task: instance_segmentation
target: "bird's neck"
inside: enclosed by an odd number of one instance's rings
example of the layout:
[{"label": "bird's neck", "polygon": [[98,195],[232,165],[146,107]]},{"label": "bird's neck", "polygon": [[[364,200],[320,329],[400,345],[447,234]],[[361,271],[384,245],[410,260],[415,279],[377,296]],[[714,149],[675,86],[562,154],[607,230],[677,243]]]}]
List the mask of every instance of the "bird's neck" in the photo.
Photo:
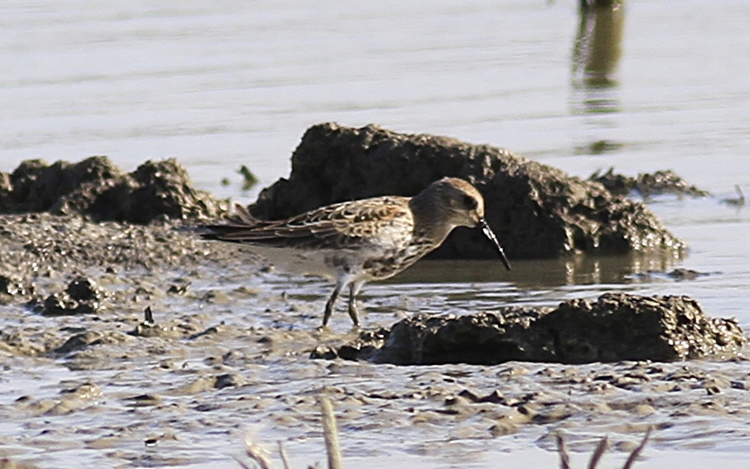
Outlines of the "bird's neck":
[{"label": "bird's neck", "polygon": [[417,238],[428,239],[437,247],[446,239],[455,226],[451,221],[446,212],[435,205],[434,199],[423,198],[418,195],[412,198],[409,203],[414,219],[414,233]]}]

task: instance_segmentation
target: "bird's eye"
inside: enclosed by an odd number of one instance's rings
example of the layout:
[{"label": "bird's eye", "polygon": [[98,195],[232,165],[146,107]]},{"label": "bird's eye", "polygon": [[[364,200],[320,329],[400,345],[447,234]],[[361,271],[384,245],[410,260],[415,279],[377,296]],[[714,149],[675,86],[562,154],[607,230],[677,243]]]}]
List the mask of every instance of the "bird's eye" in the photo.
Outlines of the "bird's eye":
[{"label": "bird's eye", "polygon": [[465,195],[463,199],[463,202],[466,208],[470,210],[473,210],[477,208],[478,204],[477,200],[469,195]]}]

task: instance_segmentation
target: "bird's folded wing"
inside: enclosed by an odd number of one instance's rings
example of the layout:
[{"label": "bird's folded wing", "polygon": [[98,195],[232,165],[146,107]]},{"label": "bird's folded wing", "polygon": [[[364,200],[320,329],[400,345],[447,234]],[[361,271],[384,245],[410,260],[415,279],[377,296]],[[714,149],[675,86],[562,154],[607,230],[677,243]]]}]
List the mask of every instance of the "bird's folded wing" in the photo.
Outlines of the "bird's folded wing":
[{"label": "bird's folded wing", "polygon": [[400,244],[411,239],[413,228],[413,217],[404,198],[377,198],[343,203],[325,207],[284,220],[276,221],[265,221],[257,220],[244,209],[231,219],[231,224],[205,226],[210,230],[203,238],[274,247],[290,247],[304,249],[323,249],[327,248],[344,249],[361,247],[370,243],[387,244]]}]

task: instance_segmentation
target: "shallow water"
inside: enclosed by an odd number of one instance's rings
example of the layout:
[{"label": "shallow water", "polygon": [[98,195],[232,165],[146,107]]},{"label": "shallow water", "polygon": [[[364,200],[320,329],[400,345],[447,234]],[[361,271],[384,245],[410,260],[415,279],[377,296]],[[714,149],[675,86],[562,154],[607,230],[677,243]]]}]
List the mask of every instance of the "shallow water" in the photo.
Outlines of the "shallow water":
[{"label": "shallow water", "polygon": [[[720,202],[734,196],[734,184],[750,192],[750,86],[747,80],[750,4],[740,0],[632,0],[610,20],[615,44],[592,78],[575,65],[580,20],[574,1],[380,2],[349,2],[337,6],[278,3],[146,2],[123,4],[85,0],[76,3],[6,2],[0,6],[0,168],[9,172],[23,159],[72,160],[103,153],[130,171],[147,158],[179,157],[200,188],[244,202],[253,202],[258,189],[243,193],[237,169],[244,163],[260,177],[262,187],[288,175],[290,155],[307,126],[328,120],[355,127],[371,123],[399,131],[440,134],[503,147],[584,177],[611,166],[627,175],[669,168],[715,195],[705,199],[662,197],[647,201],[669,229],[691,246],[685,259],[653,257],[577,258],[555,261],[515,261],[509,274],[499,264],[425,263],[389,282],[365,287],[366,325],[387,325],[406,311],[464,312],[510,304],[552,304],[571,297],[594,298],[604,291],[621,290],[639,294],[689,294],[712,316],[736,316],[745,329],[750,329],[750,210]],[[52,416],[7,412],[0,427],[3,450],[46,467],[75,467],[79,459],[97,464],[237,467],[232,459],[248,426],[264,422],[259,438],[270,442],[283,437],[297,461],[322,460],[312,397],[300,400],[299,416],[273,418],[275,405],[294,410],[296,403],[275,404],[274,394],[312,396],[322,385],[412,389],[413,378],[433,371],[307,361],[298,347],[285,356],[276,350],[269,360],[248,359],[234,370],[248,378],[247,386],[181,396],[175,389],[210,369],[203,358],[226,348],[211,341],[197,347],[162,344],[169,353],[123,363],[97,362],[87,370],[68,371],[69,363],[8,357],[0,384],[0,400],[6,407],[25,394],[39,400],[58,396],[65,380],[96,382],[105,397],[93,400],[88,411]],[[348,464],[438,467],[494,467],[499,461],[556,463],[546,436],[557,424],[527,426],[515,434],[488,438],[484,422],[464,424],[445,418],[418,425],[403,414],[417,399],[387,413],[394,426],[377,417],[381,401],[355,404],[342,397],[336,404],[344,413],[342,430]],[[196,303],[196,299],[173,300],[174,309],[210,324],[223,321],[235,328],[291,328],[293,338],[311,346],[321,339],[305,333],[315,327],[329,286],[322,281],[269,274],[248,278],[230,272],[217,288],[230,294],[231,304]],[[662,430],[639,467],[700,466],[719,457],[729,467],[739,467],[746,453],[745,414],[683,418],[684,424]],[[617,429],[617,419],[604,419],[590,434],[572,430],[586,452],[603,433],[614,432],[636,441],[638,435]],[[150,423],[151,408],[131,407],[120,398],[144,392],[170,396]],[[250,340],[231,336],[224,345],[253,357],[263,352]],[[188,364],[184,376],[158,373],[160,359]],[[678,267],[709,274],[692,280],[676,280],[664,274]],[[25,327],[59,329],[61,320],[26,318]],[[706,364],[743,378],[750,372],[743,364]],[[150,431],[161,435],[166,427],[174,430],[154,448],[143,447]],[[499,370],[470,368],[481,387]],[[3,307],[5,326],[18,327],[17,310]],[[218,403],[215,412],[197,412],[195,400]],[[244,282],[260,293],[239,298],[235,290]],[[334,315],[333,330],[347,331],[348,317]],[[256,415],[242,408],[256,396],[262,409]],[[212,288],[211,279],[192,284],[199,291]],[[259,313],[267,305],[285,315]],[[508,383],[512,390],[540,384]],[[455,369],[435,369],[441,376]]]}]

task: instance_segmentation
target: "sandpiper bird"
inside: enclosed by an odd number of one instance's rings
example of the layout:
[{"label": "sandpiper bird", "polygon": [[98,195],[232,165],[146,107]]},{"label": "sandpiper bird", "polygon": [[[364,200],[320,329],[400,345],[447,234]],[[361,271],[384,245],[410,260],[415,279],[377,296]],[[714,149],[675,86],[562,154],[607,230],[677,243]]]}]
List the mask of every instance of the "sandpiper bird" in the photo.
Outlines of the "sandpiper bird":
[{"label": "sandpiper bird", "polygon": [[503,250],[484,218],[484,201],[479,191],[466,181],[454,178],[444,178],[433,183],[414,197],[386,196],[333,204],[304,213],[285,220],[263,221],[256,219],[242,206],[237,205],[237,215],[227,224],[206,226],[211,233],[202,234],[203,238],[247,244],[252,251],[265,257],[275,266],[291,272],[319,275],[335,279],[336,285],[325,306],[322,327],[326,327],[331,316],[337,296],[348,287],[348,312],[355,327],[360,326],[355,298],[365,282],[389,278],[402,271],[439,246],[453,229],[459,226],[480,227],[485,235],[494,243],[506,268],[511,269]]}]

